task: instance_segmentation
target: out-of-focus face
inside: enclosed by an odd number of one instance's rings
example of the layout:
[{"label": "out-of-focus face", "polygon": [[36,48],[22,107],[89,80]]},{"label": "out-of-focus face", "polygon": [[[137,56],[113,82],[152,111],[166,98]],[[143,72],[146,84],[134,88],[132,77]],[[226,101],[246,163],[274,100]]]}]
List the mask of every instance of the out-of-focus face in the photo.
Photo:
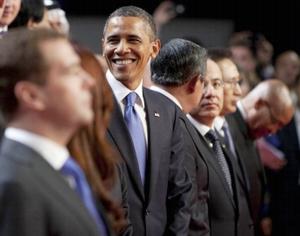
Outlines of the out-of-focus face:
[{"label": "out-of-focus face", "polygon": [[2,15],[3,14],[5,2],[7,0],[0,0],[0,20]]},{"label": "out-of-focus face", "polygon": [[250,50],[249,48],[241,46],[233,46],[235,47],[231,47],[230,49],[232,53],[232,58],[234,62],[240,68],[244,71],[247,72],[254,72],[256,67],[256,63],[251,51]]},{"label": "out-of-focus face", "polygon": [[42,53],[48,65],[49,69],[46,79],[46,84],[39,86],[40,91],[42,95],[43,107],[42,113],[45,118],[60,127],[68,127],[77,128],[83,125],[89,124],[93,120],[92,99],[92,95],[91,90],[94,85],[94,80],[84,71],[80,65],[80,60],[68,41],[63,39],[59,40],[52,40],[44,42],[40,45]]},{"label": "out-of-focus face", "polygon": [[236,106],[237,102],[241,97],[242,93],[241,88],[239,84],[240,80],[240,76],[237,68],[235,64],[229,59],[224,59],[220,61],[219,60],[218,64],[221,70],[223,78],[224,84],[224,101],[223,108],[221,114],[221,115],[225,115],[236,111]]},{"label": "out-of-focus face", "polygon": [[299,74],[300,70],[300,65],[299,56],[294,52],[289,52],[279,56],[279,57],[276,63],[276,69],[275,67],[276,73],[276,77],[285,83],[289,87],[293,86]]},{"label": "out-of-focus face", "polygon": [[[275,104],[270,102],[264,101],[258,101],[255,107],[255,112],[249,114],[247,123],[250,129],[251,136],[256,139],[270,134],[274,134],[291,120],[294,111],[292,106],[287,107],[285,110],[281,108],[285,105],[279,104]],[[277,105],[280,106],[280,110],[276,110]]]},{"label": "out-of-focus face", "polygon": [[191,112],[192,116],[201,123],[202,123],[208,126],[211,126],[215,117],[220,115],[223,105],[223,85],[222,74],[217,64],[209,59],[207,62],[207,72],[204,84],[204,88],[202,97],[198,106],[198,107]]},{"label": "out-of-focus face", "polygon": [[20,9],[21,4],[21,0],[5,0],[4,8],[3,10],[2,17],[0,17],[0,27],[7,26],[12,23],[13,19],[14,20],[18,13]]},{"label": "out-of-focus face", "polygon": [[112,17],[107,24],[106,32],[104,32],[103,43],[103,55],[105,56],[108,66],[114,77],[130,89],[135,89],[140,83],[143,78],[147,64],[150,58],[152,58],[156,56],[159,50],[159,40],[152,40],[150,28],[141,18],[135,17]]}]

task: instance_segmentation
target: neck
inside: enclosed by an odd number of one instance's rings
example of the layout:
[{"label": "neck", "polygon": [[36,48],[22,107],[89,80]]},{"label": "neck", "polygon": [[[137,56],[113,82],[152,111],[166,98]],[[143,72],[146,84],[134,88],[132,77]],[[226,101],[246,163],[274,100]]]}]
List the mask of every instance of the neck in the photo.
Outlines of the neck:
[{"label": "neck", "polygon": [[75,129],[58,127],[54,125],[50,124],[47,123],[38,119],[31,119],[33,118],[28,119],[28,117],[22,117],[22,119],[16,119],[9,123],[8,126],[26,130],[33,133],[43,136],[63,146],[66,146],[75,131]]}]

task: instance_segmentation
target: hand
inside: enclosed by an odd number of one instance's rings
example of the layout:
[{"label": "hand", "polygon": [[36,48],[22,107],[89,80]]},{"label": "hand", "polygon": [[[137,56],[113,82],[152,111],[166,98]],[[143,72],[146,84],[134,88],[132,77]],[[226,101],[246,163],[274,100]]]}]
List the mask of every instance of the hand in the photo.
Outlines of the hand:
[{"label": "hand", "polygon": [[270,236],[272,232],[272,221],[270,217],[266,217],[262,219],[260,223],[261,229],[263,236]]},{"label": "hand", "polygon": [[263,165],[273,170],[280,170],[287,162],[285,158],[284,157],[284,152],[283,154],[280,150],[268,143],[263,139],[259,139],[256,143]]},{"label": "hand", "polygon": [[157,8],[155,10],[153,14],[153,16],[156,26],[159,28],[163,25],[169,22],[169,21],[177,16],[177,14],[175,10],[175,5],[172,1],[166,0],[159,4]]}]

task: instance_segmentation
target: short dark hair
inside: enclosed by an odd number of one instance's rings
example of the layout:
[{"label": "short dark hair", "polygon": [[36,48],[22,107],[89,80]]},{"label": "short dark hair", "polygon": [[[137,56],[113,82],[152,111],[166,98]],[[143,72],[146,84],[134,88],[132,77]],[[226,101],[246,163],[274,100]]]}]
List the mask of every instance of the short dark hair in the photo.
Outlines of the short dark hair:
[{"label": "short dark hair", "polygon": [[229,59],[232,60],[232,55],[231,51],[227,48],[212,48],[208,49],[208,57],[214,61],[217,62],[221,61],[225,59]]},{"label": "short dark hair", "polygon": [[48,65],[40,49],[40,46],[43,42],[51,40],[66,39],[64,35],[54,31],[45,29],[31,30],[24,28],[10,30],[0,41],[0,108],[7,121],[16,110],[18,105],[18,102],[14,92],[15,85],[20,81],[30,81],[39,84],[45,84],[45,75],[49,69]]},{"label": "short dark hair", "polygon": [[43,0],[22,0],[20,10],[17,16],[14,20],[9,26],[11,28],[19,27],[23,26],[27,26],[27,25],[30,19],[31,20],[36,23],[38,23],[42,21],[44,15],[44,11],[45,9]]},{"label": "short dark hair", "polygon": [[151,78],[153,82],[160,85],[173,86],[180,86],[184,84],[190,80],[195,74],[205,75],[206,71],[206,66],[207,54],[206,49],[190,41],[183,39],[173,39],[162,47],[156,58],[152,60],[151,65]]},{"label": "short dark hair", "polygon": [[138,7],[134,6],[125,6],[115,10],[115,11],[111,13],[106,21],[103,32],[103,34],[104,36],[109,22],[113,17],[136,17],[140,18],[149,26],[150,32],[150,36],[153,41],[157,36],[157,33],[156,26],[153,19],[152,15],[149,14],[149,13],[142,9]]}]

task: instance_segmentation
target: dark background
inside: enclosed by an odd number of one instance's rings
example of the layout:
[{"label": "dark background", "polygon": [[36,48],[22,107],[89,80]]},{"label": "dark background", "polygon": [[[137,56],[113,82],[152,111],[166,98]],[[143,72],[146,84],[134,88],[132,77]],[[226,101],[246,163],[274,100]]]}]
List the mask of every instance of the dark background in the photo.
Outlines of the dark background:
[{"label": "dark background", "polygon": [[[283,51],[291,49],[300,53],[300,21],[299,17],[300,13],[299,3],[295,0],[283,0],[279,1],[265,0],[222,0],[177,0],[173,2],[185,5],[185,12],[177,17],[189,18],[212,19],[228,19],[234,21],[234,31],[248,30],[263,33],[274,46],[276,55]],[[85,16],[89,15],[100,16],[108,16],[112,11],[121,6],[128,5],[135,5],[141,7],[151,13],[153,13],[154,9],[161,1],[155,0],[150,1],[144,0],[111,0],[107,1],[99,0],[88,0],[76,2],[71,0],[60,0],[61,4],[69,16]]]}]

